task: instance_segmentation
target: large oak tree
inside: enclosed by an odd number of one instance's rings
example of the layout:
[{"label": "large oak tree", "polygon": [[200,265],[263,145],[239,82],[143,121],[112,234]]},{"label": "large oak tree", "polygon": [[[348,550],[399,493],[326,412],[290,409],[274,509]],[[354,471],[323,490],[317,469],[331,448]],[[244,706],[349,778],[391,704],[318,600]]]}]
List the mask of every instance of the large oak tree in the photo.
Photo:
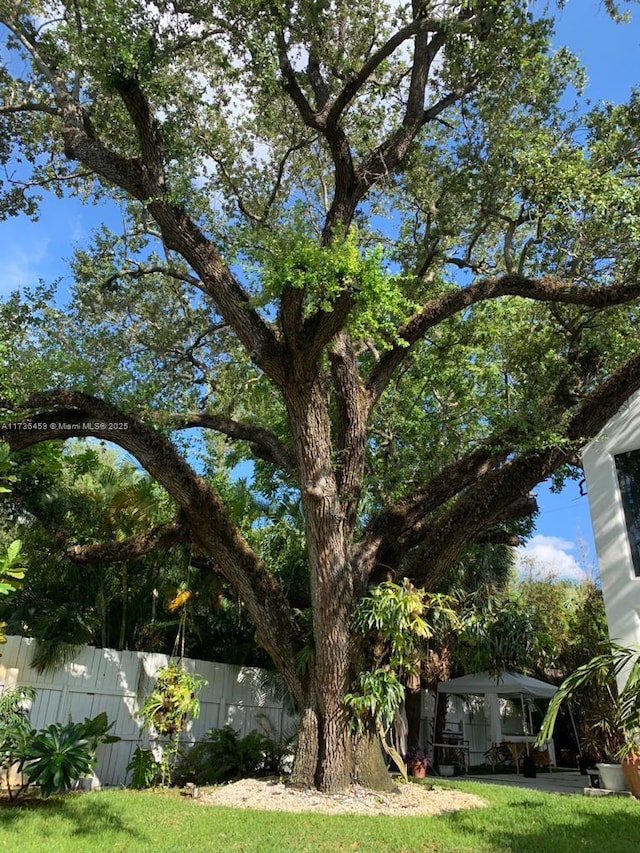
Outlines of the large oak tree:
[{"label": "large oak tree", "polygon": [[[296,703],[301,719],[294,778],[334,791],[358,772],[344,705],[361,663],[351,616],[368,588],[391,575],[433,589],[473,543],[517,541],[519,526],[536,508],[529,491],[542,480],[577,463],[577,451],[640,384],[640,356],[635,321],[640,296],[638,156],[640,101],[574,110],[569,93],[581,89],[581,71],[566,50],[549,51],[550,22],[532,17],[524,0],[463,0],[392,2],[136,0],[0,0],[0,20],[8,37],[0,80],[0,155],[5,163],[3,214],[34,213],[38,187],[116,201],[124,226],[104,228],[72,261],[75,284],[66,307],[40,290],[4,304],[4,437],[16,451],[50,440],[94,435],[115,442],[135,457],[175,501],[177,515],[171,537],[150,534],[123,544],[103,543],[110,557],[186,540],[235,590]],[[214,479],[197,475],[181,433],[190,427],[225,439],[210,441],[211,458],[222,464],[253,459],[255,489],[273,501],[300,499],[304,521],[311,636],[304,610],[249,533],[236,526]]]}]

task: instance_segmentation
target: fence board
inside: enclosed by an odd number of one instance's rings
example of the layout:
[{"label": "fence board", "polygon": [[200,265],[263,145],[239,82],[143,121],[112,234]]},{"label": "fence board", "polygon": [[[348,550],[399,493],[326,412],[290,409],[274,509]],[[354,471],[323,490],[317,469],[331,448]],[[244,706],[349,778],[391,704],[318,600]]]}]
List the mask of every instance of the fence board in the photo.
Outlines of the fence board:
[{"label": "fence board", "polygon": [[[30,666],[36,641],[19,637],[8,637],[0,659],[0,692],[14,685],[34,687],[37,692],[31,712],[31,723],[35,729],[55,722],[80,721],[106,711],[109,721],[115,723],[111,732],[122,739],[118,743],[100,746],[97,753],[98,761],[94,776],[87,786],[124,785],[127,780],[126,767],[137,745],[150,746],[149,741],[136,714],[145,698],[154,687],[157,670],[168,663],[170,657],[155,653],[120,651],[85,647],[70,661],[54,673],[40,674]],[[276,738],[291,730],[296,723],[263,686],[263,674],[260,670],[198,660],[184,660],[187,669],[207,680],[208,684],[201,692],[201,717],[191,722],[184,737],[185,745],[204,739],[208,730],[230,724],[244,736],[259,726],[258,717],[263,713],[270,719]]]}]

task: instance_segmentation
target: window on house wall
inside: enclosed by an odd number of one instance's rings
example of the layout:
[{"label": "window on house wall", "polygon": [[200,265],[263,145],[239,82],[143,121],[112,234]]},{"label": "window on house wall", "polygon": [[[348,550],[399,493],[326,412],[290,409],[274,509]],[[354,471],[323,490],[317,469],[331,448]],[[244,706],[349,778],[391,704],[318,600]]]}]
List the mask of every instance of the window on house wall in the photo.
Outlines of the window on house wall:
[{"label": "window on house wall", "polygon": [[624,512],[626,529],[631,552],[635,577],[640,577],[640,449],[619,454],[614,457]]}]

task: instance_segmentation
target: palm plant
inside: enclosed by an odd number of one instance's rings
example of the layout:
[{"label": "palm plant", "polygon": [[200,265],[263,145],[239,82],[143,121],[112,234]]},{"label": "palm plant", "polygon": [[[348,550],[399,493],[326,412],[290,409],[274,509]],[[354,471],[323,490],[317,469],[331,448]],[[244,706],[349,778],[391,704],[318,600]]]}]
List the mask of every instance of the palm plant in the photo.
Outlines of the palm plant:
[{"label": "palm plant", "polygon": [[[590,721],[591,732],[597,731],[599,751],[605,760],[618,760],[630,754],[639,752],[638,734],[640,730],[640,647],[625,647],[612,643],[608,651],[595,657],[577,669],[563,681],[550,703],[539,734],[538,744],[552,736],[559,711],[562,705],[578,695],[583,688],[589,685],[594,686],[609,700],[607,708],[595,708],[597,713],[590,716],[590,708],[585,709],[585,718]],[[624,686],[620,691],[616,691],[616,679],[620,680],[620,676],[625,676]]]}]

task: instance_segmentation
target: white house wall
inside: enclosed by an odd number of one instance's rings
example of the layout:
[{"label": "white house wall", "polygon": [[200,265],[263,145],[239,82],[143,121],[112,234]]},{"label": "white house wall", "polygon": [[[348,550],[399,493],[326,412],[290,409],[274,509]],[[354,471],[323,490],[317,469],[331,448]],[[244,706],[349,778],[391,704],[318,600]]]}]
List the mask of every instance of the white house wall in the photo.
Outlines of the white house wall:
[{"label": "white house wall", "polygon": [[[0,656],[0,691],[15,686],[32,686],[38,691],[31,712],[31,724],[36,729],[55,722],[81,721],[86,717],[93,717],[104,711],[115,725],[111,732],[121,738],[118,743],[98,747],[98,760],[93,787],[125,784],[127,765],[137,745],[149,746],[149,741],[136,714],[154,685],[157,671],[171,660],[166,655],[85,647],[72,661],[53,673],[38,673],[30,666],[35,640],[9,636]],[[261,684],[262,670],[202,661],[185,659],[184,664],[188,670],[207,680],[208,684],[200,693],[201,712],[197,720],[191,721],[180,742],[187,745],[204,739],[208,730],[230,725],[243,736],[260,727],[260,718],[267,717],[276,737],[295,731],[295,721]]]},{"label": "white house wall", "polygon": [[[581,453],[587,487],[590,512],[594,533],[599,571],[611,640],[626,646],[640,643],[640,578],[635,576],[614,457],[618,454],[640,449],[640,394],[636,394],[624,405],[599,434]],[[625,681],[624,673],[620,680]]]}]

